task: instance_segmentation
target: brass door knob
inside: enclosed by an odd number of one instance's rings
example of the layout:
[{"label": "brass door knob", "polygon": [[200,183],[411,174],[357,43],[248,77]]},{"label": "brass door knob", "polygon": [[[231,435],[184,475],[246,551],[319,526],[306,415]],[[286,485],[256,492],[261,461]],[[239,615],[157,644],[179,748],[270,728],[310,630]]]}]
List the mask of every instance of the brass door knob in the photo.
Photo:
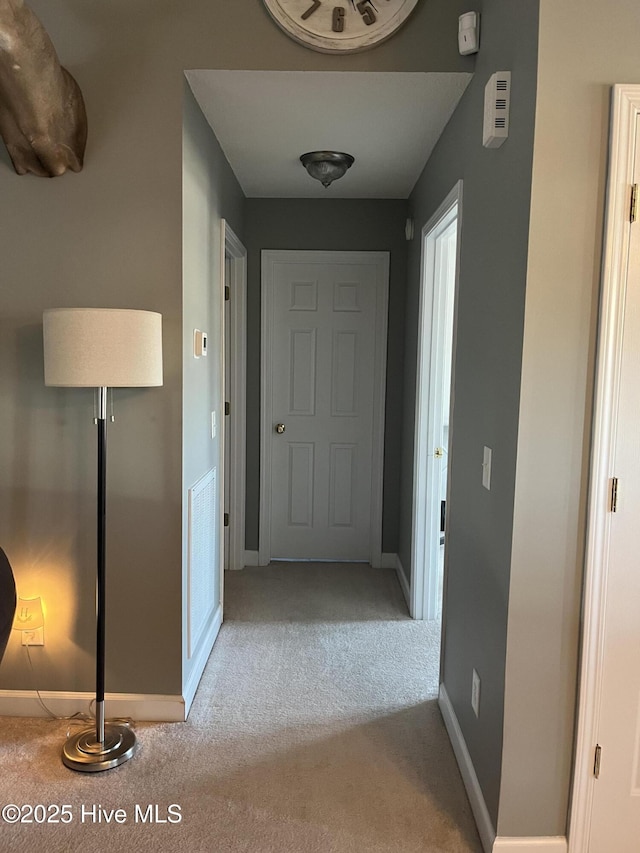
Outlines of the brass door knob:
[{"label": "brass door knob", "polygon": [[276,426],[276,431],[279,435],[284,433],[286,428],[285,424],[279,423]]}]

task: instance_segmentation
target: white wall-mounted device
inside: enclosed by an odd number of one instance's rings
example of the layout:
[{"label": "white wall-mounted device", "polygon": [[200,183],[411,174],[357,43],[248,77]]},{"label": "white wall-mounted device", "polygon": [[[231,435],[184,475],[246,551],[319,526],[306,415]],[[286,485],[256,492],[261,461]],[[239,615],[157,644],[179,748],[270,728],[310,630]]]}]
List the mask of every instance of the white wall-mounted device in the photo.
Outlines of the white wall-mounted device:
[{"label": "white wall-mounted device", "polygon": [[511,76],[511,71],[495,72],[489,80],[485,88],[483,139],[483,146],[489,148],[499,148],[509,136],[509,123]]},{"label": "white wall-mounted device", "polygon": [[194,331],[194,357],[199,358],[207,355],[207,333],[196,328]]},{"label": "white wall-mounted device", "polygon": [[468,12],[460,15],[459,20],[458,38],[459,52],[462,55],[467,55],[477,53],[479,49],[479,35],[480,15],[476,12]]},{"label": "white wall-mounted device", "polygon": [[413,218],[407,217],[405,225],[405,236],[407,241],[411,241],[414,237],[415,229],[415,224]]},{"label": "white wall-mounted device", "polygon": [[472,674],[472,684],[471,705],[474,713],[477,718],[479,717],[480,709],[480,693],[481,685],[480,676],[474,667]]}]

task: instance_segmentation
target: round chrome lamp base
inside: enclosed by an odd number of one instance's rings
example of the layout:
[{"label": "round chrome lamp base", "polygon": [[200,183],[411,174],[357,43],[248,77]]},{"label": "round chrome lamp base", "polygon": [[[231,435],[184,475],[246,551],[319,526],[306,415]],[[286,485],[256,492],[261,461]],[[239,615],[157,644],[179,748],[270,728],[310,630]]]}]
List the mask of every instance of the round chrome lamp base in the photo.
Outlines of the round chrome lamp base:
[{"label": "round chrome lamp base", "polygon": [[62,755],[63,763],[70,769],[83,772],[96,772],[110,769],[125,762],[134,756],[138,746],[134,732],[128,726],[108,724],[104,728],[104,742],[98,742],[95,728],[84,730],[71,736],[63,746]]}]

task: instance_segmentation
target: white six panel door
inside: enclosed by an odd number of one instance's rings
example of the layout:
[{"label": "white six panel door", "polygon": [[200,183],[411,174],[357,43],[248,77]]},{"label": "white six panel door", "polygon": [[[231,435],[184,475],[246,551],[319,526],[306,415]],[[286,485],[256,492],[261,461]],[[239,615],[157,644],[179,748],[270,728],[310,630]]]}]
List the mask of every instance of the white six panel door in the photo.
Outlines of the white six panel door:
[{"label": "white six panel door", "polygon": [[[265,298],[271,351],[266,369],[269,374],[271,421],[267,422],[270,462],[270,558],[279,559],[369,560],[371,556],[372,521],[372,495],[377,491],[382,469],[381,448],[375,446],[376,409],[384,398],[384,369],[379,371],[381,349],[386,353],[386,254],[341,253],[273,252],[265,271]],[[383,341],[375,333],[384,329]]]}]

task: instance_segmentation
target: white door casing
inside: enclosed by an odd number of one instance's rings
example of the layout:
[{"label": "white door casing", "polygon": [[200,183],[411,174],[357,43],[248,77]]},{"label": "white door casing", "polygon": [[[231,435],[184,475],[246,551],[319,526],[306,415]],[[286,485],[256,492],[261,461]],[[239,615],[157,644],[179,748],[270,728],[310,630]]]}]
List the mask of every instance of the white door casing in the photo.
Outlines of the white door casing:
[{"label": "white door casing", "polygon": [[[331,252],[263,251],[262,256],[262,365],[260,565],[273,559],[362,560],[381,565],[382,493],[389,256],[387,252]],[[283,423],[286,431],[278,434],[276,424]]]},{"label": "white door casing", "polygon": [[[410,609],[413,619],[437,620],[441,609],[439,534],[442,470],[449,464],[448,449],[451,442],[451,430],[445,447],[443,443],[445,399],[449,410],[448,424],[452,423],[453,402],[451,392],[454,364],[457,292],[462,214],[462,181],[459,181],[422,229],[422,248],[414,443],[413,519],[412,524],[412,560]],[[447,269],[450,263],[445,244],[455,238],[455,270]],[[436,447],[441,447],[445,453],[441,456],[436,456]],[[455,227],[455,237],[450,236]]]},{"label": "white door casing", "polygon": [[[637,853],[640,835],[640,621],[637,614],[640,597],[640,574],[638,570],[637,520],[640,515],[640,370],[640,222],[631,223],[631,187],[640,182],[640,86],[614,86],[599,334],[586,559],[581,673],[573,795],[570,820],[569,853]],[[615,513],[612,506],[614,477],[619,481],[619,496]],[[596,745],[601,747],[599,777],[594,774]]]},{"label": "white door casing", "polygon": [[220,414],[224,421],[223,437],[225,445],[225,511],[229,513],[229,525],[223,538],[225,546],[224,568],[241,570],[245,564],[246,438],[246,272],[247,254],[246,249],[226,221],[222,218],[222,273],[224,285],[229,287],[230,298],[223,307],[227,327],[224,341],[225,377],[224,400],[230,404],[230,415]]},{"label": "white door casing", "polygon": [[[225,401],[224,422],[224,484],[223,505],[224,515],[230,519],[231,446],[232,437],[228,422],[229,418],[226,409],[226,404],[230,396],[232,364],[231,341],[231,319],[230,300],[225,293],[224,312],[224,362],[225,374],[224,397]],[[223,533],[224,543],[224,560],[223,567],[224,571],[229,570],[231,565],[230,542],[230,525],[228,522],[224,527]],[[225,256],[225,269],[224,280],[225,291],[232,276],[231,258]]]}]

